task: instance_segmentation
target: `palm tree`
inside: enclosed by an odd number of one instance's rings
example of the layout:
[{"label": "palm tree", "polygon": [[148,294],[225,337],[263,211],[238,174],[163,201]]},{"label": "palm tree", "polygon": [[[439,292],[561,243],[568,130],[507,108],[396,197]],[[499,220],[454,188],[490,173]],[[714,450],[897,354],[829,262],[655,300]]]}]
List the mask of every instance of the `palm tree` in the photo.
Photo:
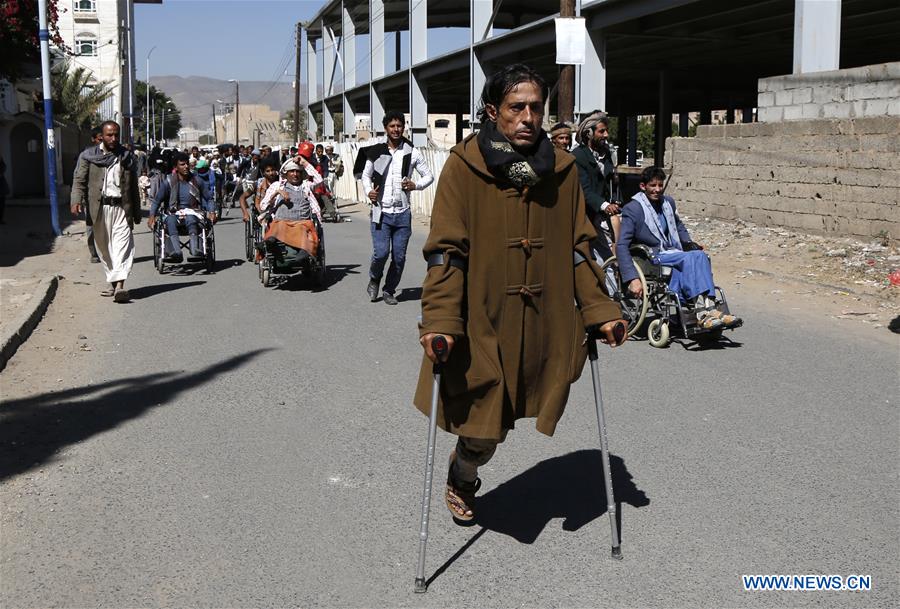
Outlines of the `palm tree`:
[{"label": "palm tree", "polygon": [[76,67],[73,71],[69,61],[64,61],[54,72],[51,85],[52,91],[54,114],[61,119],[71,122],[82,128],[89,128],[92,122],[96,122],[100,107],[113,93],[110,81],[91,82],[93,76],[91,71],[83,67]]}]

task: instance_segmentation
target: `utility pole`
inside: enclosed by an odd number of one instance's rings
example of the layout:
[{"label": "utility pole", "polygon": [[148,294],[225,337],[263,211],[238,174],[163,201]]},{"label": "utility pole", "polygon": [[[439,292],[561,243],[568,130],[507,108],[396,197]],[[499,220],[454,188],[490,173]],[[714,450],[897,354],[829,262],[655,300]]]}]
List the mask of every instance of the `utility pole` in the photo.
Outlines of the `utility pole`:
[{"label": "utility pole", "polygon": [[229,82],[233,82],[236,87],[235,102],[235,144],[239,145],[240,140],[239,131],[239,82],[235,79],[229,79],[228,83]]},{"label": "utility pole", "polygon": [[134,90],[136,78],[135,77],[134,36],[134,4],[133,0],[126,0],[126,7],[127,33],[127,48],[126,52],[128,72],[125,78],[128,84],[128,110],[127,114],[128,126],[126,133],[129,143],[134,144]]},{"label": "utility pole", "polygon": [[299,127],[300,97],[301,52],[302,30],[302,25],[299,21],[296,26],[296,51],[295,68],[294,91],[294,109],[293,132],[293,142],[295,146],[299,140]]},{"label": "utility pole", "polygon": [[146,115],[146,140],[145,145],[149,148],[151,145],[151,122],[150,73],[150,57],[156,46],[151,48],[146,57],[146,81],[145,85],[146,89],[146,103],[145,107]]},{"label": "utility pole", "polygon": [[55,135],[53,124],[50,65],[49,56],[49,35],[47,21],[47,0],[39,0],[38,4],[39,20],[39,35],[41,56],[43,100],[48,170],[48,178],[51,224],[54,234],[58,236],[62,234],[59,221],[57,192],[56,165],[56,154]]},{"label": "utility pole", "polygon": [[212,111],[212,117],[213,139],[213,144],[218,145],[216,116],[215,103],[211,103]]},{"label": "utility pole", "polygon": [[[561,65],[559,71],[558,100],[558,120],[571,122],[574,117],[575,70],[575,65]],[[560,18],[575,17],[575,0],[560,0]]]}]

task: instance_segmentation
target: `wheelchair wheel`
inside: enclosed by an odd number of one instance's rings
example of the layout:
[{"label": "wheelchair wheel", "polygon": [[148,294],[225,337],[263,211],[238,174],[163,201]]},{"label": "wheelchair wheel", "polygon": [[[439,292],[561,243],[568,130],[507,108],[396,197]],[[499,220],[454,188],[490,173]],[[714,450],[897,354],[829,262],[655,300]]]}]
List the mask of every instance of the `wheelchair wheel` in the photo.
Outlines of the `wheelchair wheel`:
[{"label": "wheelchair wheel", "polygon": [[215,258],[215,240],[210,237],[207,248],[206,261],[206,270],[208,274],[214,272],[216,259]]},{"label": "wheelchair wheel", "polygon": [[312,282],[315,287],[320,288],[325,286],[327,274],[327,267],[325,261],[325,254],[322,250],[320,257],[317,261],[312,274]]},{"label": "wheelchair wheel", "polygon": [[154,267],[158,267],[160,261],[162,257],[162,254],[160,250],[160,240],[158,235],[155,229],[151,232],[153,243],[153,257]]},{"label": "wheelchair wheel", "polygon": [[651,346],[658,348],[665,348],[670,344],[671,340],[669,325],[667,320],[661,318],[657,318],[650,322],[647,333],[648,341]]},{"label": "wheelchair wheel", "polygon": [[604,275],[606,286],[611,298],[620,305],[624,318],[628,323],[627,337],[635,334],[643,324],[649,305],[648,286],[644,274],[636,263],[635,268],[642,287],[642,295],[639,299],[628,292],[627,287],[623,285],[617,259],[612,256],[602,264],[601,269]]}]

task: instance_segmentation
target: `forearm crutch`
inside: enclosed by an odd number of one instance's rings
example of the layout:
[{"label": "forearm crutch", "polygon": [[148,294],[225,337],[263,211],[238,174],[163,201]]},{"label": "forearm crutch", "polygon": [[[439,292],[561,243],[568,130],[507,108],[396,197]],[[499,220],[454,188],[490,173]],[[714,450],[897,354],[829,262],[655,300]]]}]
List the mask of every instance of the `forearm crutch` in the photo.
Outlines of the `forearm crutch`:
[{"label": "forearm crutch", "polygon": [[438,335],[432,339],[431,346],[437,360],[433,367],[434,376],[432,398],[429,419],[429,428],[426,458],[424,487],[423,491],[421,517],[418,562],[415,581],[415,593],[423,593],[427,591],[427,585],[425,577],[425,559],[429,520],[430,504],[432,488],[434,457],[436,434],[437,414],[440,386],[442,361],[448,350],[448,343],[443,336]]},{"label": "forearm crutch", "polygon": [[[597,341],[600,339],[598,327],[592,327],[588,333],[588,351],[590,363],[600,440],[602,460],[607,502],[607,510],[610,518],[611,536],[611,557],[620,561],[623,557],[621,551],[620,541],[616,517],[616,503],[614,497],[605,418],[604,414],[599,374],[598,351]],[[613,329],[614,338],[617,345],[622,342],[626,330],[623,324],[619,323]]]}]

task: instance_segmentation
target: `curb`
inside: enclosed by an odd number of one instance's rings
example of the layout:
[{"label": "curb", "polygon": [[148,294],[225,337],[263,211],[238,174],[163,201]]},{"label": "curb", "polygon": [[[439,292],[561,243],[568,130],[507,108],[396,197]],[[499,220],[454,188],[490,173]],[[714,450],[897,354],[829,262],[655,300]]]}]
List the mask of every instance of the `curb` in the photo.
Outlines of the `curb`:
[{"label": "curb", "polygon": [[3,370],[8,362],[13,356],[17,350],[28,338],[34,329],[39,323],[56,294],[59,282],[59,277],[54,275],[40,281],[33,298],[36,303],[31,311],[26,311],[22,313],[13,325],[13,329],[0,339],[0,370]]}]

